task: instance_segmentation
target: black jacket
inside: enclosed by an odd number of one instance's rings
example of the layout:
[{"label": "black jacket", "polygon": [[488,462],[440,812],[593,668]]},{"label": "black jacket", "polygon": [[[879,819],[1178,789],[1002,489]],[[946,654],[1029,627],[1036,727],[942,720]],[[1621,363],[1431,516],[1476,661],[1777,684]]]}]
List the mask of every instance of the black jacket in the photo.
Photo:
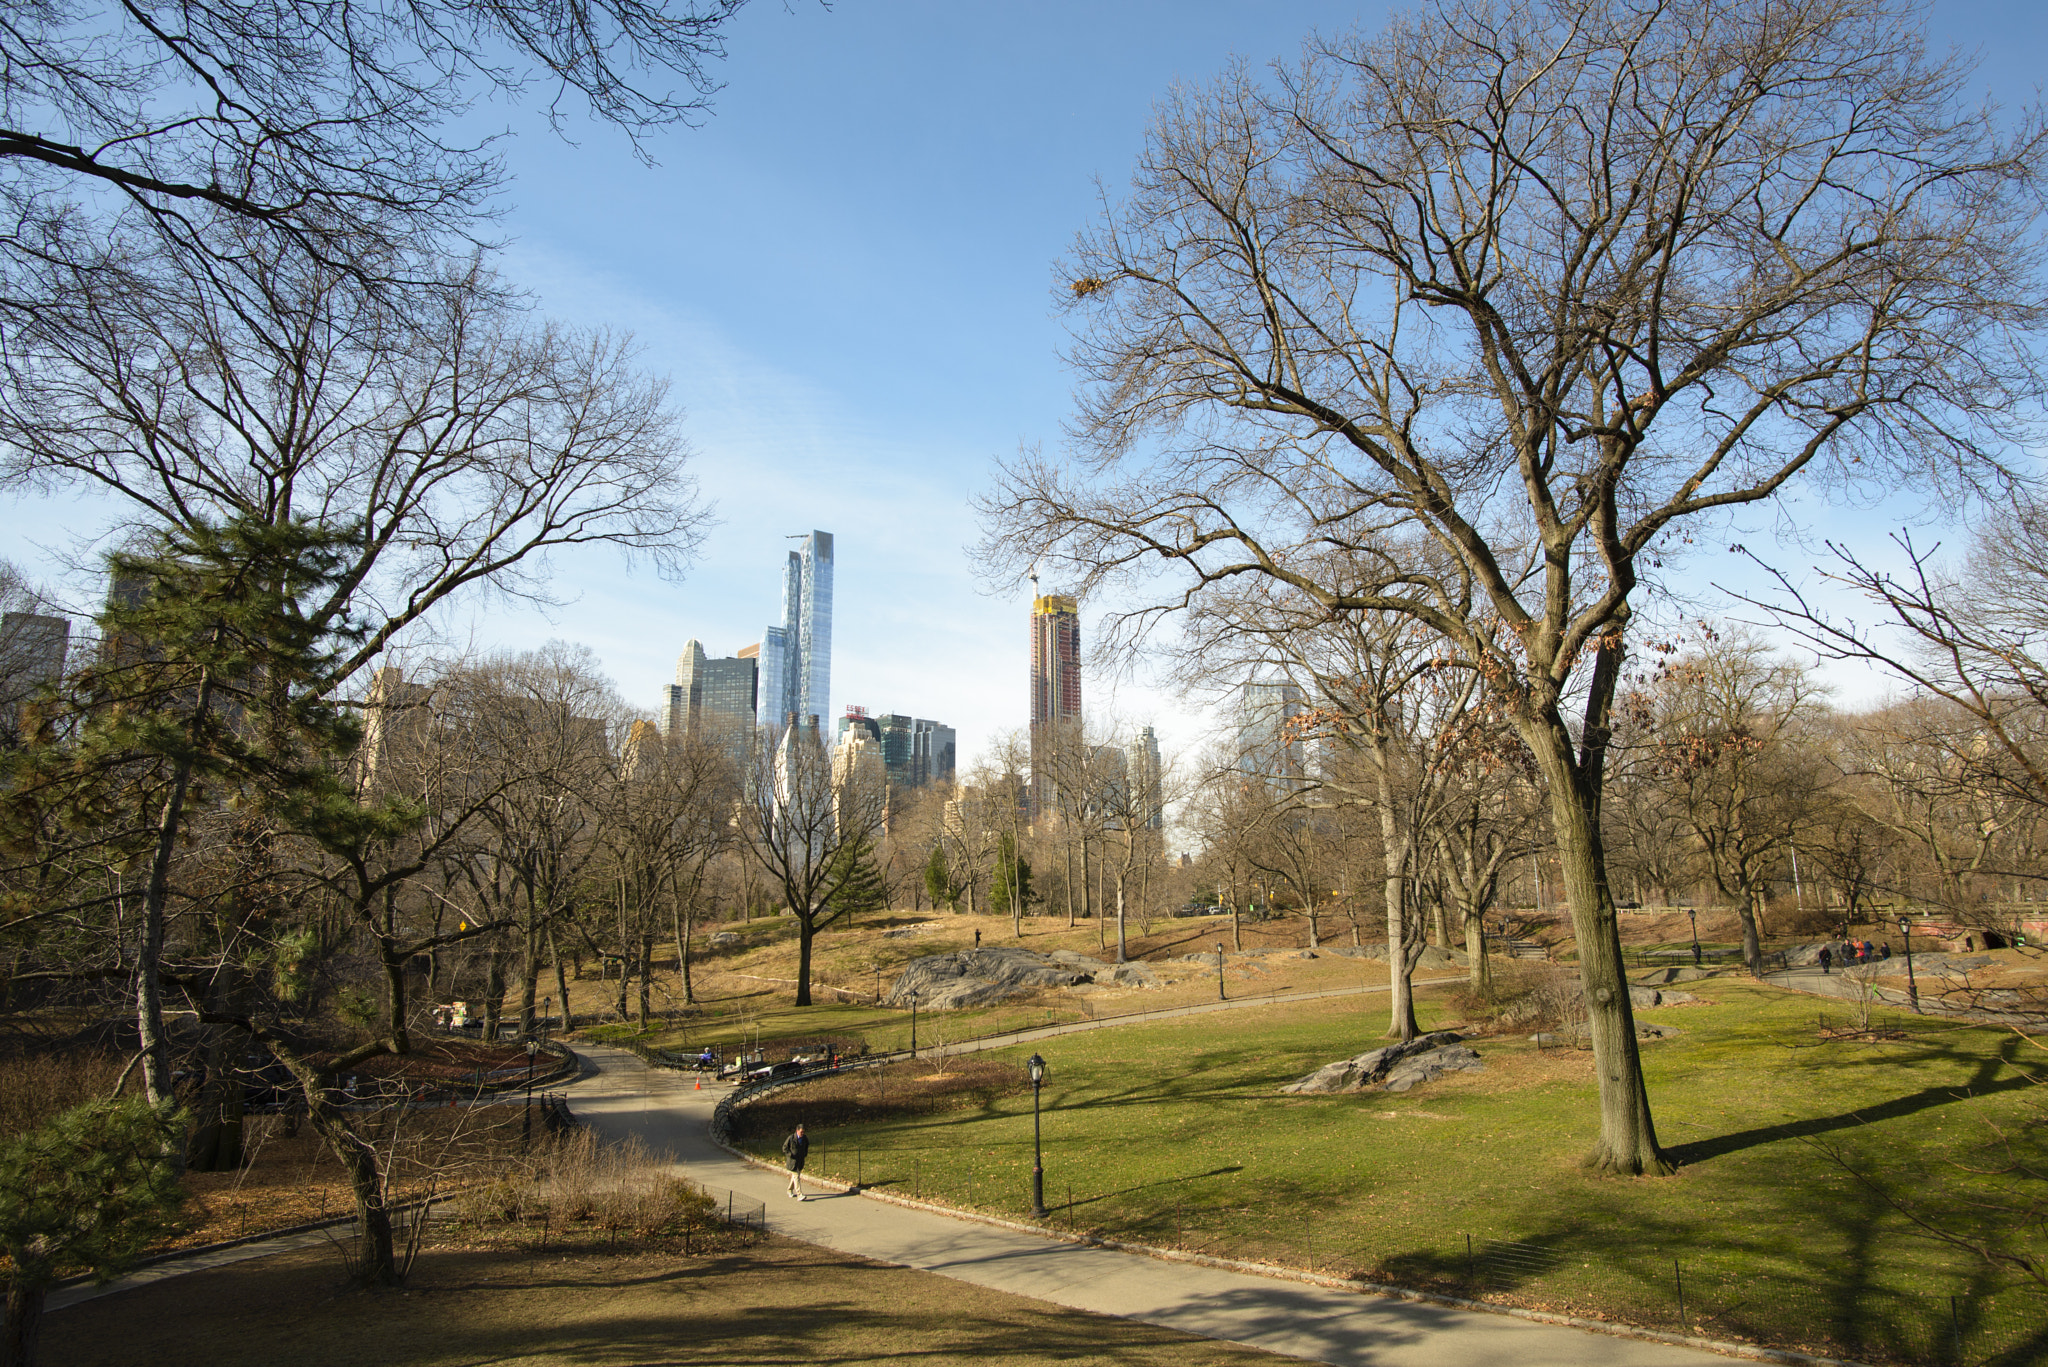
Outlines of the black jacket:
[{"label": "black jacket", "polygon": [[805,1162],[808,1153],[809,1143],[807,1136],[792,1133],[785,1141],[782,1147],[782,1151],[790,1166],[799,1168]]}]

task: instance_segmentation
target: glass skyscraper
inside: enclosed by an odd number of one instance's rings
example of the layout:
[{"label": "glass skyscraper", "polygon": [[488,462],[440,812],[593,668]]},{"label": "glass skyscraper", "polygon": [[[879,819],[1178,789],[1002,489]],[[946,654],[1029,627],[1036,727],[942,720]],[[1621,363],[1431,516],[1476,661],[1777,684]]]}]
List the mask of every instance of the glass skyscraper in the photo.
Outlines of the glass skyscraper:
[{"label": "glass skyscraper", "polygon": [[1294,682],[1254,680],[1244,684],[1239,721],[1240,766],[1246,772],[1273,778],[1299,779],[1303,771],[1301,760],[1302,743],[1290,727],[1304,710],[1303,692]]},{"label": "glass skyscraper", "polygon": [[781,727],[793,717],[801,724],[814,717],[822,725],[829,716],[834,551],[832,534],[814,530],[788,555],[783,567],[781,623],[766,629],[761,646],[758,723],[765,727]]},{"label": "glass skyscraper", "polygon": [[672,738],[714,733],[727,736],[747,733],[757,713],[758,697],[757,660],[747,657],[709,658],[700,641],[689,640],[677,662],[676,683],[670,686],[665,729]]}]

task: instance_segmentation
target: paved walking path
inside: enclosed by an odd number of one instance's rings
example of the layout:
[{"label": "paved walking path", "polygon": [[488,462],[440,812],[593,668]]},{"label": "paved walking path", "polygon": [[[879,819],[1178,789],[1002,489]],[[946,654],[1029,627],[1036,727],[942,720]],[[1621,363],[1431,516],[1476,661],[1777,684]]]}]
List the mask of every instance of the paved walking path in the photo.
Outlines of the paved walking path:
[{"label": "paved walking path", "polygon": [[625,1050],[586,1047],[592,1070],[569,1090],[576,1115],[607,1138],[633,1137],[676,1154],[696,1181],[766,1203],[772,1230],[799,1240],[1078,1309],[1115,1315],[1308,1360],[1359,1367],[1458,1367],[1498,1363],[1526,1367],[1668,1367],[1727,1362],[1718,1354],[1495,1315],[1391,1299],[1089,1247],[849,1195],[831,1194],[800,1203],[786,1197],[786,1175],[747,1164],[708,1140],[707,1123],[725,1088],[696,1090],[694,1075],[650,1069]]},{"label": "paved walking path", "polygon": [[114,1293],[148,1285],[185,1274],[206,1271],[244,1261],[271,1256],[307,1248],[328,1246],[334,1240],[346,1241],[353,1236],[353,1223],[347,1222],[320,1229],[307,1230],[197,1251],[144,1266],[102,1286],[88,1282],[54,1289],[48,1294],[45,1311],[54,1311]]},{"label": "paved walking path", "polygon": [[[1855,1002],[1862,996],[1863,988],[1853,976],[1839,968],[1825,974],[1818,966],[1806,966],[1765,974],[1763,981],[1778,987]],[[1950,1007],[1935,995],[1927,978],[1923,977],[1920,984],[1923,995],[1921,1001],[1923,1013],[1958,1019],[1995,1023],[2025,1019],[2017,1015],[2007,1016],[1995,1011],[1954,1009]],[[1873,1006],[1895,1011],[1908,1011],[1912,1009],[1907,993],[1897,988],[1870,983],[1868,987]]]}]

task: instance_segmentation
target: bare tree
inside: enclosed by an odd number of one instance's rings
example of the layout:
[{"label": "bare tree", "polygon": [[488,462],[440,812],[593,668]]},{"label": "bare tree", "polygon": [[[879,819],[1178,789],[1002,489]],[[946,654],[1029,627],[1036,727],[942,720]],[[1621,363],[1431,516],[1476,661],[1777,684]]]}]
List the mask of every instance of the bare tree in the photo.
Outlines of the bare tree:
[{"label": "bare tree", "polygon": [[0,191],[10,230],[0,242],[0,307],[18,323],[52,302],[50,263],[107,278],[127,266],[122,249],[138,238],[192,257],[225,279],[237,272],[236,235],[369,278],[408,278],[403,257],[413,248],[482,231],[503,172],[491,140],[450,133],[480,97],[546,88],[546,113],[559,127],[574,100],[635,138],[662,125],[694,122],[716,85],[709,66],[723,55],[723,27],[745,0],[673,5],[651,0],[601,0],[568,8],[522,0],[464,4],[401,0],[335,6],[295,0],[233,5],[73,6],[36,0],[12,7],[0,39]]},{"label": "bare tree", "polygon": [[1636,4],[1622,0],[1440,0],[1373,37],[1321,43],[1265,84],[1241,70],[1162,104],[1128,198],[1082,239],[1067,275],[1084,322],[1072,356],[1084,380],[1077,467],[1029,455],[1011,464],[983,501],[991,571],[1013,580],[1028,555],[1089,594],[1116,583],[1134,605],[1102,633],[1110,648],[1131,643],[1219,585],[1273,578],[1337,615],[1392,613],[1413,620],[1489,681],[1544,778],[1577,939],[1602,1097],[1596,1166],[1627,1173],[1665,1171],[1638,1056],[1597,822],[1612,704],[1639,578],[1728,509],[1768,500],[1792,485],[1882,487],[1912,475],[1935,489],[1999,474],[1998,455],[2044,373],[2027,347],[2040,313],[2032,193],[2044,135],[2032,116],[2010,137],[1956,102],[1966,69],[1928,60],[1911,17],[1881,0]]},{"label": "bare tree", "polygon": [[226,297],[190,272],[175,291],[93,288],[84,281],[4,343],[9,382],[0,389],[0,487],[69,484],[111,493],[123,517],[144,527],[192,530],[233,516],[271,527],[318,521],[346,534],[345,560],[324,599],[306,608],[315,627],[361,624],[351,650],[338,654],[328,683],[338,686],[450,595],[476,585],[543,596],[546,555],[566,545],[611,544],[677,570],[693,552],[707,515],[684,468],[688,455],[663,383],[637,371],[629,342],[532,322],[477,265],[455,273],[430,307],[402,312],[337,273],[278,257],[249,261],[255,298]]},{"label": "bare tree", "polygon": [[849,904],[838,896],[857,882],[886,808],[886,779],[879,773],[835,772],[832,756],[809,727],[791,725],[759,746],[743,817],[753,856],[780,891],[798,925],[799,953],[795,1006],[811,1005],[811,970],[816,936],[847,914]]},{"label": "bare tree", "polygon": [[1742,927],[1744,962],[1758,972],[1769,885],[1781,872],[1826,785],[1818,755],[1802,743],[1802,728],[1823,708],[1819,690],[1799,664],[1778,657],[1755,635],[1739,630],[1718,635],[1670,662],[1657,681],[1655,703],[1646,724],[1629,733],[1628,744],[1645,746],[1706,870],[1720,892],[1735,903]]}]

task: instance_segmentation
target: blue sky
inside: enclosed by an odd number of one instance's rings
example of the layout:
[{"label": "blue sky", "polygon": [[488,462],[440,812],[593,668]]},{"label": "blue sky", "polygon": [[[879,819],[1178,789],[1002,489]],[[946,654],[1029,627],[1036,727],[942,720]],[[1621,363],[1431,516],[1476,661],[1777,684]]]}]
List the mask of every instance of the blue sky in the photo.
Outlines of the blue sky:
[{"label": "blue sky", "polygon": [[[1027,589],[988,597],[972,579],[962,549],[975,535],[968,504],[994,458],[1034,443],[1056,448],[1070,400],[1052,294],[1053,263],[1096,210],[1098,177],[1114,192],[1126,179],[1155,100],[1177,80],[1205,80],[1236,55],[1257,62],[1295,52],[1310,29],[1379,28],[1385,6],[1301,2],[841,0],[829,10],[807,0],[756,0],[734,23],[714,114],[700,129],[668,131],[648,144],[657,165],[643,165],[614,130],[572,125],[567,143],[519,108],[482,111],[512,129],[507,271],[558,318],[632,330],[687,412],[699,477],[721,520],[689,577],[670,584],[597,551],[558,558],[556,590],[572,604],[550,614],[479,603],[446,626],[453,638],[519,648],[555,636],[589,645],[632,703],[655,709],[684,641],[696,636],[716,655],[754,641],[777,614],[783,537],[819,528],[836,533],[838,556],[833,702],[932,717],[959,728],[963,758],[1026,717]],[[1934,39],[1982,53],[1981,84],[2010,104],[2030,100],[2048,43],[2047,6],[1946,1],[1934,10]],[[9,508],[0,553],[36,568],[53,530],[90,530],[92,505],[58,502]],[[1200,741],[1200,711],[1129,684],[1114,699],[1125,721],[1157,723],[1168,748]],[[1890,509],[1854,515],[1807,509],[1831,533],[1876,543],[1896,518]]]}]

